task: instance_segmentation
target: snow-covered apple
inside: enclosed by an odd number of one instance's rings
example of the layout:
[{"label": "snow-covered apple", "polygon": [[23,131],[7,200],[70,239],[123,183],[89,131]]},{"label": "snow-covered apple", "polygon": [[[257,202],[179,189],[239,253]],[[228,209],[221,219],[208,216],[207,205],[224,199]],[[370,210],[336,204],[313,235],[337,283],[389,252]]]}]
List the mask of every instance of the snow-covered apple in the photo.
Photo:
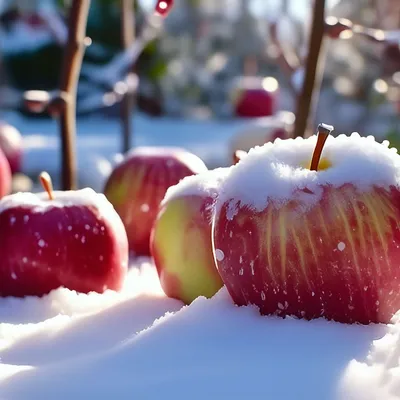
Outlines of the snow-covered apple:
[{"label": "snow-covered apple", "polygon": [[212,297],[222,286],[222,281],[216,269],[211,242],[211,225],[215,201],[217,197],[219,184],[226,174],[227,169],[220,168],[184,178],[180,183],[169,188],[164,199],[161,204],[158,215],[153,227],[150,243],[151,251],[159,276],[162,287],[167,296],[179,299],[188,304],[199,296]]},{"label": "snow-covered apple", "polygon": [[117,290],[121,288],[127,270],[128,260],[128,242],[122,221],[104,195],[96,193],[91,189],[84,189],[77,191],[52,191],[51,183],[48,174],[41,174],[41,181],[47,192],[36,194],[22,192],[4,197],[0,202],[0,296],[14,296],[43,295],[61,286],[80,292],[103,292],[108,289]]},{"label": "snow-covered apple", "polygon": [[22,137],[19,131],[13,126],[0,120],[0,148],[4,153],[9,163],[11,170],[12,174],[19,172],[21,172],[22,166],[23,146],[22,141]]},{"label": "snow-covered apple", "polygon": [[246,76],[238,79],[235,82],[232,95],[232,99],[234,111],[234,115],[238,117],[251,118],[274,115],[276,113],[278,106],[278,91],[279,85],[277,80],[272,77],[250,77]]},{"label": "snow-covered apple", "polygon": [[183,149],[178,148],[140,147],[134,149],[126,155],[124,160],[117,165],[113,170],[105,185],[104,194],[113,205],[124,223],[128,237],[130,250],[138,256],[146,256],[150,254],[149,243],[151,230],[158,211],[159,206],[168,188],[178,183],[182,178],[208,170],[203,161],[195,155]]},{"label": "snow-covered apple", "polygon": [[253,304],[258,306],[262,314],[291,315],[301,318],[310,319],[321,317],[347,323],[387,323],[400,308],[400,177],[400,158],[395,149],[389,149],[389,142],[377,143],[373,136],[363,137],[356,133],[326,138],[330,130],[322,125],[318,137],[279,140],[251,150],[231,171],[221,185],[213,226],[213,248],[218,270],[232,298],[238,305]]}]

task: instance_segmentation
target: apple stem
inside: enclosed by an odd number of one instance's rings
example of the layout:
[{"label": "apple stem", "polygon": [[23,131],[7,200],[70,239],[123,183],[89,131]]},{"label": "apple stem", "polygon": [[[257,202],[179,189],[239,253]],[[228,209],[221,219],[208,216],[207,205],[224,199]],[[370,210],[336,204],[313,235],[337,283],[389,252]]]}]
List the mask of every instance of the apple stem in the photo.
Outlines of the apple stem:
[{"label": "apple stem", "polygon": [[52,180],[50,176],[47,172],[44,171],[40,173],[39,178],[41,184],[44,189],[47,193],[49,198],[49,200],[54,200],[54,194],[53,189]]},{"label": "apple stem", "polygon": [[241,150],[235,150],[233,154],[233,165],[237,164],[247,153],[245,151]]},{"label": "apple stem", "polygon": [[331,132],[335,129],[334,128],[333,126],[322,123],[318,125],[318,134],[317,141],[313,154],[310,169],[312,171],[318,171],[318,168],[322,152],[326,141]]}]

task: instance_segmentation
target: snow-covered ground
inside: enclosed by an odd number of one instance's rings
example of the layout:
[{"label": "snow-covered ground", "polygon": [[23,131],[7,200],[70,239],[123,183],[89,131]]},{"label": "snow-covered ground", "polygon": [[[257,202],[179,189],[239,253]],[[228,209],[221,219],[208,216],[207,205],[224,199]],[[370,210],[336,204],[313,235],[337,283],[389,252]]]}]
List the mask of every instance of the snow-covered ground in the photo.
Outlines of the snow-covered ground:
[{"label": "snow-covered ground", "polygon": [[[163,293],[152,261],[143,259],[133,262],[124,288],[120,293],[80,294],[64,289],[54,291],[44,298],[0,298],[0,400],[39,399],[43,400],[84,399],[202,399],[351,400],[400,400],[400,313],[390,325],[356,326],[318,320],[311,322],[273,317],[261,317],[254,307],[235,307],[224,287],[213,299],[200,298],[187,308],[179,301],[167,298]],[[182,121],[178,124],[172,119],[151,119],[138,115],[135,119],[135,144],[182,146],[201,156],[210,167],[230,163],[229,142],[241,124],[232,122]],[[56,125],[47,121],[32,121],[13,114],[4,117],[24,134],[26,153],[24,170],[28,172],[44,170],[56,174],[58,167],[58,142]],[[119,150],[119,121],[96,118],[79,121],[78,152],[81,160],[88,160],[89,155],[102,155],[109,158]]]},{"label": "snow-covered ground", "polygon": [[[243,120],[235,122],[229,121],[191,120],[179,120],[172,118],[152,118],[138,113],[133,120],[133,145],[138,146],[144,145],[157,146],[181,146],[193,152],[200,157],[211,167],[230,164],[231,159],[229,144],[231,139],[238,129],[248,123]],[[59,167],[59,147],[58,126],[56,122],[46,119],[32,119],[24,118],[15,113],[2,114],[1,119],[15,126],[23,134],[25,147],[24,170],[33,173],[46,169],[50,173],[55,173]],[[100,155],[110,159],[115,153],[120,151],[121,141],[120,124],[118,119],[96,116],[79,119],[77,135],[78,160],[85,160],[89,154]]]},{"label": "snow-covered ground", "polygon": [[149,399],[266,399],[289,400],[297,399],[318,400],[340,399],[347,400],[390,400],[400,398],[400,322],[387,326],[353,326],[318,320],[311,322],[273,317],[261,317],[254,307],[237,307],[233,305],[227,292],[223,288],[213,299],[200,298],[186,308],[178,301],[166,298],[161,290],[155,269],[149,260],[142,259],[131,267],[124,289],[119,293],[110,292],[103,294],[77,294],[66,289],[58,289],[44,298],[4,299],[0,300],[0,398],[13,400],[26,399]]}]

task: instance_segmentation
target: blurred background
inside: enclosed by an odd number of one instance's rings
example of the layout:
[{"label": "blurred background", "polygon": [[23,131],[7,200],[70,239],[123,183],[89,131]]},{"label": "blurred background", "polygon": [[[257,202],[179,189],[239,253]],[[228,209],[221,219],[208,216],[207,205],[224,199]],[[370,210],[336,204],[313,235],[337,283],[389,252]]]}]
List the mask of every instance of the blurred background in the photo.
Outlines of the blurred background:
[{"label": "blurred background", "polygon": [[[245,148],[263,139],[273,128],[293,125],[297,95],[302,85],[313,0],[175,0],[174,8],[166,20],[162,35],[148,45],[135,66],[138,82],[136,106],[132,112],[132,136],[134,145],[168,145],[185,147],[202,157],[210,167],[230,164],[233,147]],[[345,18],[365,28],[373,28],[385,31],[385,40],[380,40],[379,31],[372,31],[374,36],[361,34],[328,35],[323,44],[323,78],[313,121],[334,124],[336,133],[354,132],[389,139],[395,147],[400,141],[400,0],[329,0],[326,17]],[[25,90],[56,90],[60,79],[60,69],[67,32],[66,19],[69,2],[60,0],[0,0],[0,119],[14,126],[21,132],[24,143],[24,172],[30,176],[45,168],[57,176],[59,169],[59,141],[56,123],[46,114],[32,114],[24,108],[20,98]],[[108,171],[120,149],[120,104],[109,95],[96,78],[106,72],[112,77],[112,70],[106,67],[122,51],[121,36],[121,0],[92,0],[86,34],[93,40],[85,53],[78,91],[78,155],[80,164],[90,159],[103,160],[104,171]],[[139,36],[146,16],[154,7],[155,0],[136,0],[135,5],[135,31]],[[86,174],[95,174],[89,167]]]}]

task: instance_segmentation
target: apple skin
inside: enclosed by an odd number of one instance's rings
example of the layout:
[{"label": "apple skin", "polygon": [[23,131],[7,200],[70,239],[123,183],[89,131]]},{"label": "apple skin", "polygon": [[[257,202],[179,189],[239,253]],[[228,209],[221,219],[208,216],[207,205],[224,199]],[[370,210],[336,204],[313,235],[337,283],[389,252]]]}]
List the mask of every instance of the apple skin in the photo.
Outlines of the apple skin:
[{"label": "apple skin", "polygon": [[[266,78],[252,77],[242,77],[237,82],[234,89],[233,96],[234,115],[241,118],[253,118],[274,115],[278,108],[278,84],[276,80],[270,77]],[[272,86],[264,83],[269,80],[274,83]]]},{"label": "apple skin", "polygon": [[14,127],[4,122],[0,121],[0,147],[3,151],[9,163],[12,175],[16,173],[21,172],[22,168],[23,148],[22,137],[19,131]]},{"label": "apple skin", "polygon": [[346,184],[338,188],[327,186],[321,187],[322,195],[320,202],[303,214],[298,214],[298,207],[304,206],[304,196],[311,193],[308,189],[298,190],[293,195],[293,199],[283,206],[271,201],[263,211],[257,212],[237,203],[235,217],[231,216],[232,205],[228,201],[222,204],[216,213],[213,228],[214,253],[219,272],[234,301],[239,305],[256,304],[262,314],[283,316],[292,315],[300,318],[311,319],[322,317],[344,323],[389,323],[392,317],[400,308],[400,268],[400,192],[395,186],[387,190],[376,186],[369,192],[362,192],[352,184]]},{"label": "apple skin", "polygon": [[177,148],[139,147],[128,153],[123,161],[114,168],[105,185],[104,192],[108,200],[112,203],[122,220],[127,232],[130,250],[137,256],[150,256],[150,237],[153,224],[157,216],[159,206],[168,188],[175,185],[184,177],[207,171],[207,167],[199,157],[183,149]]},{"label": "apple skin", "polygon": [[11,192],[12,186],[12,178],[10,166],[8,161],[0,147],[0,198],[1,198],[7,195]]},{"label": "apple skin", "polygon": [[[168,297],[176,298],[188,305],[199,296],[210,298],[224,285],[216,268],[213,254],[211,234],[211,225],[213,217],[215,201],[217,197],[219,181],[224,177],[223,171],[227,169],[222,168],[187,178],[170,190],[179,190],[179,187],[185,185],[182,191],[162,202],[158,215],[153,227],[150,243],[152,256],[156,265],[162,288]],[[209,176],[208,187],[198,185],[199,181],[205,179]],[[188,187],[195,190],[187,192]]]},{"label": "apple skin", "polygon": [[[0,202],[0,259],[2,260],[0,270],[0,296],[12,296],[19,297],[44,295],[59,287],[63,287],[85,293],[92,291],[101,293],[108,289],[119,290],[126,275],[128,262],[128,243],[122,221],[103,195],[97,195],[103,198],[98,204],[73,204],[73,192],[54,192],[56,201],[42,200],[44,194],[20,193],[3,198]],[[89,188],[77,192],[91,196],[96,193]],[[58,199],[68,204],[54,206]]]}]

